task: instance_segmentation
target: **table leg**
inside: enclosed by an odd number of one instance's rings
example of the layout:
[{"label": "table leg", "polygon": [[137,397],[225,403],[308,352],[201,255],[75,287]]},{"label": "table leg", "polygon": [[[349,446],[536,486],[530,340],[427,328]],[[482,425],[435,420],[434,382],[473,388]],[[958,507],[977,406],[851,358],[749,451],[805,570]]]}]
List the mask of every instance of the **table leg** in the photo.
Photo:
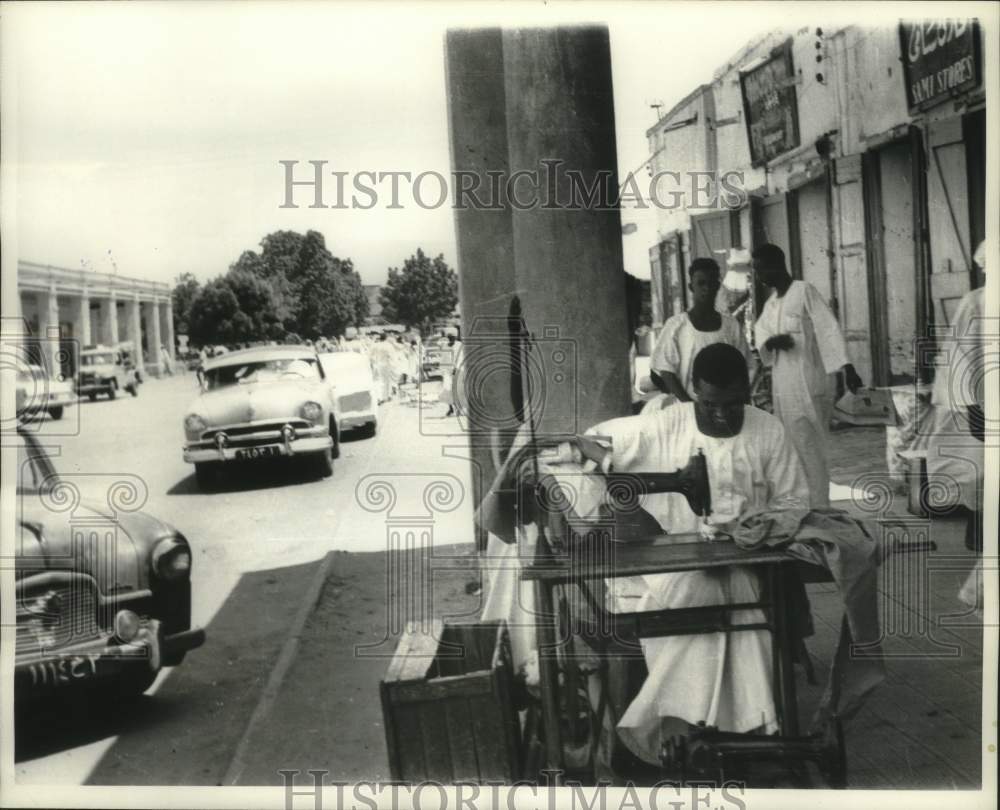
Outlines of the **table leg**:
[{"label": "table leg", "polygon": [[552,784],[561,784],[563,780],[563,756],[559,714],[558,685],[558,661],[555,647],[557,639],[557,616],[553,607],[552,585],[543,581],[535,581],[536,603],[536,631],[538,650],[540,685],[547,765],[548,769],[554,772]]},{"label": "table leg", "polygon": [[798,712],[793,657],[794,644],[792,624],[789,620],[787,596],[784,577],[785,572],[781,565],[770,566],[773,570],[772,581],[775,586],[773,596],[773,608],[775,612],[776,638],[780,653],[782,734],[789,736],[798,736]]}]

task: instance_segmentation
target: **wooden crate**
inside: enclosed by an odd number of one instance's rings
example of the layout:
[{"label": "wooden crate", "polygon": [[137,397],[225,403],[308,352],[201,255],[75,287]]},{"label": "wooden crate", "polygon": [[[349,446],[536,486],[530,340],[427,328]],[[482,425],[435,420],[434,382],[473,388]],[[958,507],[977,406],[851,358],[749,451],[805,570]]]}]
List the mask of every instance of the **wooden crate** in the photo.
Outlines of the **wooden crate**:
[{"label": "wooden crate", "polygon": [[520,774],[520,726],[513,700],[513,676],[508,632],[504,621],[472,623],[444,623],[437,619],[426,633],[412,622],[407,626],[380,687],[391,775],[394,780],[410,783],[433,780],[441,784],[499,782],[512,783]]}]

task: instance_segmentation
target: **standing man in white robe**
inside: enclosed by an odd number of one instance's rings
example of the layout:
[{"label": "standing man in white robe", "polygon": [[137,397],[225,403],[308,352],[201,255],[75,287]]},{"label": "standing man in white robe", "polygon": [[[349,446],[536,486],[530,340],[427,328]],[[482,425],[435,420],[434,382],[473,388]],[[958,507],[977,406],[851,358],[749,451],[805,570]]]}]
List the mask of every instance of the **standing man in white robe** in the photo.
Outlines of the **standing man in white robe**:
[{"label": "standing man in white robe", "polygon": [[727,343],[739,349],[749,365],[750,354],[743,331],[735,318],[717,311],[716,301],[721,285],[721,272],[717,262],[710,258],[697,258],[692,263],[688,272],[689,281],[688,286],[692,296],[692,305],[689,310],[670,317],[663,325],[650,359],[651,376],[657,387],[675,401],[688,402],[693,400],[692,371],[694,358],[701,349],[714,343]]},{"label": "standing man in white robe", "polygon": [[763,364],[771,369],[773,412],[783,423],[804,467],[811,493],[810,504],[813,508],[828,508],[830,480],[827,456],[828,431],[834,402],[833,374],[844,370],[846,386],[854,393],[864,384],[848,359],[845,342],[837,320],[817,289],[807,282],[793,280],[786,269],[784,252],[776,245],[766,244],[753,250],[752,261],[755,276],[772,291],[755,326],[755,341]]},{"label": "standing man in white robe", "polygon": [[[738,348],[725,344],[714,344],[701,350],[692,364],[695,400],[640,415],[609,420],[587,431],[587,435],[611,437],[610,451],[585,438],[577,441],[579,455],[597,462],[603,469],[618,472],[670,472],[686,465],[699,450],[705,453],[715,523],[729,522],[755,509],[807,508],[810,495],[805,475],[780,420],[749,405],[750,384],[745,358]],[[776,716],[771,684],[771,641],[768,632],[756,630],[646,639],[642,644],[650,675],[618,724],[619,735],[635,755],[656,764],[663,740],[701,721],[727,731],[775,730]],[[758,600],[759,585],[753,569],[736,566],[719,570],[703,570],[630,578],[631,594],[640,594],[637,605],[626,606],[628,591],[615,603],[618,610],[658,610]],[[669,533],[690,533],[699,531],[699,520],[681,494],[644,495],[641,506]],[[734,624],[762,621],[761,611],[747,610],[733,614]],[[678,542],[693,542],[689,534],[678,538]]]}]

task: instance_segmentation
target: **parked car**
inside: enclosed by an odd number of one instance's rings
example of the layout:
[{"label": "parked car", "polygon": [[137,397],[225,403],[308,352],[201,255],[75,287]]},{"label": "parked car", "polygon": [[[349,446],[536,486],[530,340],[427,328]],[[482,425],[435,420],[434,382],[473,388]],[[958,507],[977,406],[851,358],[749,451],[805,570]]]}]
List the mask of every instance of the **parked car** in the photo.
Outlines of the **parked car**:
[{"label": "parked car", "polygon": [[107,687],[109,695],[142,694],[152,683],[161,667],[180,665],[187,652],[205,643],[205,631],[191,625],[191,550],[185,537],[171,526],[141,512],[110,512],[109,505],[96,506],[80,501],[71,511],[51,505],[63,503],[68,484],[57,474],[48,455],[31,434],[17,430],[17,528],[15,558],[16,607],[15,700],[20,703],[79,686]]},{"label": "parked car", "polygon": [[133,371],[126,368],[121,352],[114,348],[103,346],[85,347],[80,354],[80,371],[77,382],[77,391],[81,396],[86,395],[93,402],[99,394],[105,394],[110,399],[115,399],[119,391],[127,391],[134,396],[138,396],[138,386]]},{"label": "parked car", "polygon": [[378,416],[377,396],[370,361],[366,355],[348,351],[319,354],[319,358],[325,374],[332,388],[340,431],[356,429],[363,435],[370,437],[376,435]]},{"label": "parked car", "polygon": [[38,365],[31,365],[18,370],[16,384],[16,415],[19,420],[33,417],[47,412],[53,420],[61,420],[64,414],[64,409],[76,404],[77,398],[71,382],[51,379],[43,367]]},{"label": "parked car", "polygon": [[208,489],[214,483],[216,474],[232,463],[282,457],[301,457],[313,465],[318,474],[325,477],[333,473],[333,460],[339,453],[339,424],[334,397],[323,369],[315,352],[305,346],[274,346],[234,351],[207,361],[198,376],[203,393],[189,407],[183,426],[185,435],[184,460],[194,464],[198,486]]}]

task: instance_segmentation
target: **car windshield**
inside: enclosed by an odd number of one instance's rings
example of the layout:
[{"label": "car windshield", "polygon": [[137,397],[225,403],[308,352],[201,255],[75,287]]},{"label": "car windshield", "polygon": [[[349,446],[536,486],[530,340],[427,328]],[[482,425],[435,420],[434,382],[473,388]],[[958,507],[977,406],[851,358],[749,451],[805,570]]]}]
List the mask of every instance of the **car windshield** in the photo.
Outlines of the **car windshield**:
[{"label": "car windshield", "polygon": [[275,381],[283,379],[299,379],[318,380],[322,378],[315,358],[307,357],[289,357],[236,363],[211,369],[206,372],[207,388],[211,390],[232,385]]},{"label": "car windshield", "polygon": [[109,365],[114,363],[114,356],[110,353],[103,353],[99,354],[89,354],[81,356],[81,365],[86,367],[86,366]]}]

